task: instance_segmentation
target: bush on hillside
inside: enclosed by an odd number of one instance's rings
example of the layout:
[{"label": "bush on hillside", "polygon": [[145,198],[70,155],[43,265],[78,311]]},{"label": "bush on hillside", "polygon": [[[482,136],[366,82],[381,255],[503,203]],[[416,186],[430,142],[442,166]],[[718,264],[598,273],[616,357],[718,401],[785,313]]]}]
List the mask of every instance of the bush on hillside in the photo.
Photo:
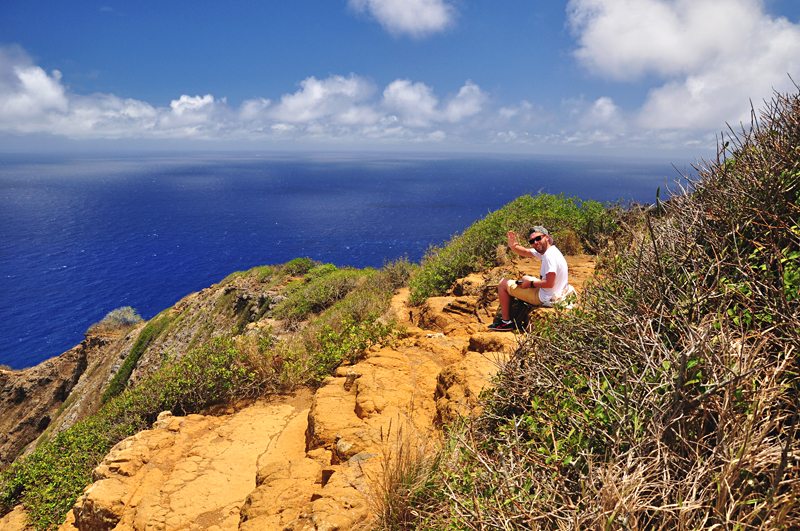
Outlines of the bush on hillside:
[{"label": "bush on hillside", "polygon": [[498,265],[497,246],[506,242],[506,234],[509,230],[522,234],[535,225],[543,225],[553,233],[556,246],[560,245],[562,238],[574,254],[581,251],[576,240],[580,241],[581,246],[595,253],[618,229],[616,207],[608,207],[594,201],[582,201],[576,198],[567,198],[562,194],[556,195],[541,194],[534,196],[524,195],[467,228],[463,234],[454,236],[442,247],[431,247],[426,253],[419,270],[410,282],[412,304],[421,304],[427,297],[443,294],[456,279],[473,272]]},{"label": "bush on hillside", "polygon": [[304,320],[312,313],[318,313],[328,308],[354,290],[358,285],[374,275],[374,270],[358,270],[350,268],[338,269],[331,264],[332,268],[318,267],[309,271],[309,275],[302,281],[292,286],[286,299],[280,302],[273,310],[273,315],[279,319],[285,319],[292,325]]},{"label": "bush on hillside", "polygon": [[111,311],[100,321],[90,326],[85,334],[89,335],[113,332],[126,329],[136,324],[142,320],[136,309],[129,306],[124,306]]},{"label": "bush on hillside", "polygon": [[393,292],[400,288],[408,286],[410,281],[418,267],[416,264],[410,263],[407,255],[397,259],[384,262],[383,268],[379,272],[379,277],[375,280],[388,292]]},{"label": "bush on hillside", "polygon": [[288,276],[303,276],[314,267],[321,264],[309,258],[295,258],[285,264],[281,270],[282,273]]},{"label": "bush on hillside", "polygon": [[[685,191],[642,218],[635,246],[610,258],[603,279],[584,290],[581,308],[539,325],[502,370],[492,391],[486,395],[485,414],[465,433],[453,432],[451,450],[437,461],[450,465],[437,473],[438,488],[432,490],[416,523],[447,513],[440,528],[489,529],[787,529],[800,527],[800,469],[795,465],[800,381],[800,299],[798,288],[800,169],[800,95],[777,95],[750,130],[730,137],[717,160],[697,169],[699,174]],[[439,504],[431,510],[431,498]]]}]

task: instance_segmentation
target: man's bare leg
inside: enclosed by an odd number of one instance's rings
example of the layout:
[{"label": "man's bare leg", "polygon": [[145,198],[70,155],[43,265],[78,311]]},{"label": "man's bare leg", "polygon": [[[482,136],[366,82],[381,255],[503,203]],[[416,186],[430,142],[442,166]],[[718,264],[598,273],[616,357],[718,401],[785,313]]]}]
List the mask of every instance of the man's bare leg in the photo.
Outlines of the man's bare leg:
[{"label": "man's bare leg", "polygon": [[510,301],[511,297],[508,292],[507,287],[508,283],[512,281],[504,278],[499,282],[497,290],[498,290],[498,297],[501,309],[501,313],[503,321],[510,321]]}]

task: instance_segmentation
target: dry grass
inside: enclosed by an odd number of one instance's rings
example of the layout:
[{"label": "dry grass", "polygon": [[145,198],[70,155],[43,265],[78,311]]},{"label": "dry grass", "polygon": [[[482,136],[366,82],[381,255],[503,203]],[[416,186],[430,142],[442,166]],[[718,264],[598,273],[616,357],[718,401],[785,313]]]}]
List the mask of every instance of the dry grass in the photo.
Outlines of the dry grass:
[{"label": "dry grass", "polygon": [[[374,528],[386,531],[402,531],[419,529],[421,524],[430,529],[439,516],[437,512],[441,505],[436,500],[436,492],[440,486],[436,483],[435,473],[437,469],[438,447],[428,438],[417,433],[410,423],[399,420],[391,423],[386,433],[381,432],[382,448],[380,471],[371,483],[371,503],[377,520]],[[392,425],[398,426],[394,431]]]},{"label": "dry grass", "polygon": [[436,479],[442,486],[438,514],[450,513],[447,529],[587,529],[608,530],[800,529],[800,454],[797,437],[800,372],[800,208],[800,96],[777,95],[750,130],[729,136],[717,160],[698,167],[688,187],[650,209],[632,209],[620,222],[628,231],[616,241],[616,254],[605,258],[604,278],[583,291],[581,307],[537,327],[504,368],[480,418],[468,429],[451,434],[452,449],[440,455]]}]

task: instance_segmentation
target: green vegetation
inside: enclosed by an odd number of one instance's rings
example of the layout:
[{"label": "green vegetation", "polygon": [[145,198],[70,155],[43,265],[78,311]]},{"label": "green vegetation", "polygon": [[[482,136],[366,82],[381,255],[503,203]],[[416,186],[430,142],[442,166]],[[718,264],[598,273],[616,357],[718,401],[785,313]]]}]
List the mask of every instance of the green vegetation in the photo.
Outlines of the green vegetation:
[{"label": "green vegetation", "polygon": [[280,272],[288,276],[300,276],[304,275],[315,266],[320,265],[320,263],[310,259],[311,258],[295,258],[284,265]]},{"label": "green vegetation", "polygon": [[291,324],[295,324],[306,319],[312,313],[317,313],[328,308],[351,292],[361,283],[368,280],[376,272],[370,269],[360,270],[350,268],[338,269],[330,263],[310,269],[303,282],[294,284],[288,297],[277,305],[273,313],[276,318],[287,320]]},{"label": "green vegetation", "polygon": [[85,334],[95,334],[113,332],[129,328],[142,320],[136,309],[129,306],[124,306],[111,311],[100,321],[90,326]]},{"label": "green vegetation", "polygon": [[315,363],[311,367],[314,372],[310,377],[315,381],[321,381],[344,361],[355,361],[355,356],[370,346],[382,343],[393,334],[393,324],[385,324],[380,322],[376,313],[358,321],[349,317],[336,328],[329,325],[323,325],[309,346],[313,347],[314,359]]},{"label": "green vegetation", "polygon": [[484,414],[466,426],[452,426],[441,452],[415,477],[425,479],[415,489],[397,489],[387,483],[383,493],[391,498],[403,496],[412,509],[381,524],[383,529],[705,529],[795,529],[800,527],[800,469],[796,466],[799,392],[800,306],[798,279],[800,248],[800,96],[777,95],[749,132],[730,137],[717,160],[699,168],[688,190],[649,210],[628,212],[624,223],[631,245],[606,256],[603,277],[583,291],[580,307],[537,325],[497,377],[496,386],[484,396]]},{"label": "green vegetation", "polygon": [[463,233],[452,238],[442,247],[430,247],[423,259],[420,270],[411,281],[411,303],[419,304],[429,297],[443,294],[455,280],[473,272],[498,265],[498,246],[506,242],[506,233],[511,230],[523,235],[534,225],[543,225],[551,231],[557,245],[567,254],[579,254],[584,247],[593,252],[602,247],[619,229],[617,223],[619,207],[609,206],[593,201],[583,201],[558,195],[539,194],[535,196],[526,195],[519,198],[470,226]]},{"label": "green vegetation", "polygon": [[247,271],[237,271],[224,278],[219,284],[224,286],[231,283],[239,278],[243,278],[255,275],[258,282],[261,283],[267,283],[279,270],[279,268],[275,266],[265,265],[255,267]]},{"label": "green vegetation", "polygon": [[122,365],[104,391],[101,399],[103,403],[118,395],[125,389],[128,380],[141,356],[153,342],[164,330],[169,324],[172,318],[168,309],[155,317],[149,322],[141,332]]}]

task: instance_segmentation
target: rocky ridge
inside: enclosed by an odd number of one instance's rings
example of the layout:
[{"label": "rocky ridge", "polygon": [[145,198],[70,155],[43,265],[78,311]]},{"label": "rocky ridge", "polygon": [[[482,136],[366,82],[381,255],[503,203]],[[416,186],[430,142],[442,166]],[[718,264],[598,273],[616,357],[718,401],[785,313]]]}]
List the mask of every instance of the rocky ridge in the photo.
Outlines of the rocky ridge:
[{"label": "rocky ridge", "polygon": [[[220,415],[160,416],[154,427],[118,443],[94,473],[94,482],[78,500],[60,531],[220,529],[343,530],[359,528],[371,519],[370,490],[378,478],[383,454],[398,442],[401,431],[423,440],[435,440],[440,424],[476,412],[478,394],[516,344],[516,335],[486,331],[497,307],[492,292],[500,271],[538,271],[538,260],[519,259],[506,266],[458,280],[448,296],[431,298],[420,309],[406,306],[407,290],[401,290],[392,301],[393,312],[407,329],[406,337],[389,346],[370,348],[358,363],[340,366],[312,396],[302,395],[230,408]],[[571,283],[579,288],[594,272],[592,259],[569,256]],[[18,510],[0,520],[0,529],[20,529]],[[539,316],[553,310],[536,309]]]}]

